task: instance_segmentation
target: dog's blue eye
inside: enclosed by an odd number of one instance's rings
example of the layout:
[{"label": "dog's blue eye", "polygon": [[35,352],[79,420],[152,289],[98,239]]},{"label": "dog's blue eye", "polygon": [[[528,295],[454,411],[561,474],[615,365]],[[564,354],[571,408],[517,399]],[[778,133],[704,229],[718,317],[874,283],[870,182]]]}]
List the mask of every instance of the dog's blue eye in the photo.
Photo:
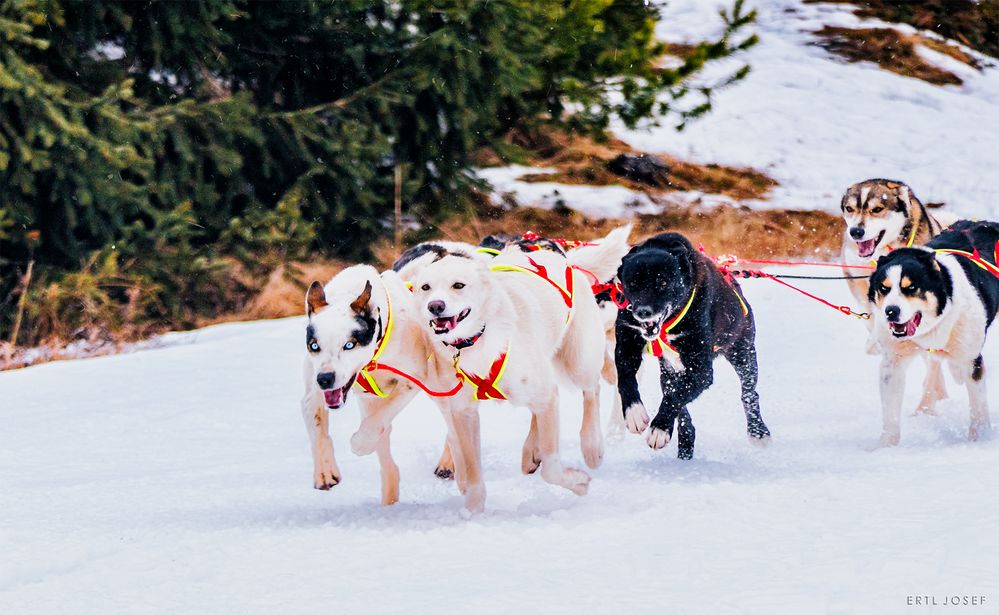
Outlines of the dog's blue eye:
[{"label": "dog's blue eye", "polygon": [[311,352],[317,352],[321,349],[320,348],[318,344],[315,340],[313,340],[309,342],[308,347]]},{"label": "dog's blue eye", "polygon": [[344,346],[344,350],[350,350],[354,348],[356,344],[352,341],[348,341]]}]

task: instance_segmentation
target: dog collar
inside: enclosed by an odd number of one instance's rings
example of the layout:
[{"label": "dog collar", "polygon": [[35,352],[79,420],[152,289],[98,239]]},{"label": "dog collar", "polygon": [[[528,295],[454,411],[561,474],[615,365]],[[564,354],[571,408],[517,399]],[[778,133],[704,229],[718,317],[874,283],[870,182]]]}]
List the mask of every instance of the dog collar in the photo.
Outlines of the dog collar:
[{"label": "dog collar", "polygon": [[460,339],[450,343],[446,342],[442,342],[445,346],[449,346],[459,350],[473,346],[480,338],[483,334],[485,329],[485,324],[480,331],[473,336],[466,338]]}]

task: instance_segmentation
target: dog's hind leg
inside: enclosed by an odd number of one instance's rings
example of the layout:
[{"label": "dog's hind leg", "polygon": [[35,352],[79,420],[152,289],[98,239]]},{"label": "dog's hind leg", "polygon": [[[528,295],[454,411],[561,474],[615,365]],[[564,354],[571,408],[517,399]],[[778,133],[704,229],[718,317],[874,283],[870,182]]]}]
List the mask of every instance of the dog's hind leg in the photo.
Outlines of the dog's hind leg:
[{"label": "dog's hind leg", "polygon": [[531,410],[537,418],[538,426],[539,443],[542,461],[540,469],[542,477],[546,482],[564,487],[578,495],[583,495],[587,492],[590,478],[585,472],[571,467],[562,466],[559,453],[559,419],[557,391],[553,391],[546,401],[532,405]]},{"label": "dog's hind leg", "polygon": [[980,354],[973,362],[966,382],[970,404],[970,422],[968,438],[972,441],[978,440],[981,435],[991,429],[991,424],[987,400],[985,380],[985,370],[983,358]]},{"label": "dog's hind leg", "polygon": [[525,474],[532,474],[537,470],[540,465],[541,461],[538,436],[538,428],[537,417],[532,414],[529,432],[523,446],[522,453],[522,472]]},{"label": "dog's hind leg", "polygon": [[583,397],[583,417],[580,432],[581,448],[586,465],[592,469],[596,469],[601,465],[604,453],[602,436],[600,426],[599,401],[599,387],[590,390],[584,389],[582,393]]},{"label": "dog's hind leg", "polygon": [[696,431],[693,424],[688,408],[682,408],[677,417],[678,448],[677,457],[680,459],[688,460],[693,458]]},{"label": "dog's hind leg", "polygon": [[614,391],[610,415],[607,422],[607,432],[606,439],[613,441],[621,441],[628,430],[624,422],[624,414],[622,410],[622,406],[621,397],[617,389],[618,381],[617,371],[612,350],[609,347],[605,354],[604,363],[601,374],[604,381],[608,383]]},{"label": "dog's hind leg", "polygon": [[397,503],[399,498],[399,480],[400,476],[398,467],[391,455],[390,445],[391,425],[389,425],[383,433],[376,448],[377,456],[380,464],[381,472],[381,482],[382,504],[386,506]]},{"label": "dog's hind leg", "polygon": [[941,362],[932,357],[927,354],[925,358],[926,368],[926,376],[924,381],[923,394],[918,406],[913,415],[924,414],[934,416],[937,414],[935,407],[937,402],[947,398],[947,392]]},{"label": "dog's hind leg", "polygon": [[758,378],[758,360],[755,346],[752,340],[748,339],[735,344],[724,356],[734,368],[741,384],[741,397],[747,424],[747,433],[750,443],[763,447],[769,443],[771,435],[761,416],[759,397],[757,390]]},{"label": "dog's hind leg", "polygon": [[439,478],[446,480],[450,480],[454,478],[455,465],[450,446],[447,440],[445,440],[443,451],[435,469],[434,474]]},{"label": "dog's hind leg", "polygon": [[334,456],[332,441],[329,434],[329,414],[322,397],[316,389],[309,387],[301,400],[301,409],[309,437],[314,464],[314,489],[327,490],[339,483],[342,478]]}]

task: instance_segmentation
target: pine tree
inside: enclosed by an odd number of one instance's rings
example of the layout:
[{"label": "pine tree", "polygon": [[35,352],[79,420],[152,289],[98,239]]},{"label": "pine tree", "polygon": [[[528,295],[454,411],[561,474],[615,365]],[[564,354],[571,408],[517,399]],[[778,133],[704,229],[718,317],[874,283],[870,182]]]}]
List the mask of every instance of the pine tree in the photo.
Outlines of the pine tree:
[{"label": "pine tree", "polygon": [[[30,259],[37,261],[37,290],[73,323],[73,288],[86,289],[86,305],[119,316],[118,321],[159,319],[178,325],[234,307],[249,285],[233,267],[257,276],[284,259],[300,257],[306,248],[360,258],[389,221],[395,168],[403,170],[407,206],[420,220],[433,221],[465,207],[478,183],[470,167],[475,149],[498,141],[512,128],[548,123],[599,133],[615,115],[631,125],[676,112],[681,120],[708,109],[710,88],[701,87],[698,102],[678,104],[695,94],[688,81],[708,61],[733,54],[753,40],[731,43],[734,33],[753,17],[736,5],[722,38],[694,47],[675,70],[657,67],[665,47],[653,37],[658,11],[641,0],[363,0],[278,2],[207,0],[203,2],[131,1],[0,0],[0,336],[12,321],[13,288]],[[22,341],[32,341],[46,329],[40,311]]]}]

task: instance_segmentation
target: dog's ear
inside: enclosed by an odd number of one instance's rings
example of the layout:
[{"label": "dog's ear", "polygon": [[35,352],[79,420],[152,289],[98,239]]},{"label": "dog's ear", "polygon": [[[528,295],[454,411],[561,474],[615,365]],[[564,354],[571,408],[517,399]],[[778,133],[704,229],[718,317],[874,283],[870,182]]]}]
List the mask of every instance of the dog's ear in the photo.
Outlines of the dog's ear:
[{"label": "dog's ear", "polygon": [[911,195],[909,187],[904,184],[895,184],[896,208],[904,213],[908,211],[912,204],[911,201]]},{"label": "dog's ear", "polygon": [[314,280],[307,291],[306,300],[307,314],[310,316],[328,305],[323,286],[320,282]]},{"label": "dog's ear", "polygon": [[351,309],[358,315],[364,315],[369,312],[368,305],[371,298],[372,286],[370,281],[366,281],[364,289],[357,299],[350,304]]}]

